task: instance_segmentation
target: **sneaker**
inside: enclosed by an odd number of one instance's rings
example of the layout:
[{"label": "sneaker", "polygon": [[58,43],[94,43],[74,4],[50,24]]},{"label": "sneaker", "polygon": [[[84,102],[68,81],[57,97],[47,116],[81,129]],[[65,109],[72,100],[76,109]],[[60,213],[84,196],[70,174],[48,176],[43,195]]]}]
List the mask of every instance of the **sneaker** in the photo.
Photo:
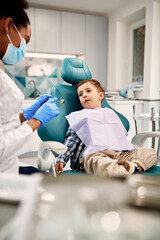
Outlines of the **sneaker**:
[{"label": "sneaker", "polygon": [[131,174],[135,173],[139,173],[143,171],[143,170],[139,163],[134,163],[127,161],[122,163],[119,165],[123,165],[126,170]]},{"label": "sneaker", "polygon": [[134,163],[135,167],[135,169],[134,173],[138,173],[143,172],[143,168],[141,167],[139,163]]}]

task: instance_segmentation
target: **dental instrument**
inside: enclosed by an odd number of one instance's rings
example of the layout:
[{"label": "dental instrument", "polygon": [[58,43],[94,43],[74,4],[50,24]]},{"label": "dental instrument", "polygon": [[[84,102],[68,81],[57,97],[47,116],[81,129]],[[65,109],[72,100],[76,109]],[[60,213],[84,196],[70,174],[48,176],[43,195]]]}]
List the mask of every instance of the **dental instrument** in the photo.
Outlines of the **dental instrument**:
[{"label": "dental instrument", "polygon": [[64,99],[62,99],[59,101],[58,102],[62,104],[66,101]]},{"label": "dental instrument", "polygon": [[133,117],[135,125],[135,131],[137,135],[138,133],[137,126],[137,122],[135,117],[136,115],[135,114],[135,110],[136,106],[134,104],[133,106]]}]

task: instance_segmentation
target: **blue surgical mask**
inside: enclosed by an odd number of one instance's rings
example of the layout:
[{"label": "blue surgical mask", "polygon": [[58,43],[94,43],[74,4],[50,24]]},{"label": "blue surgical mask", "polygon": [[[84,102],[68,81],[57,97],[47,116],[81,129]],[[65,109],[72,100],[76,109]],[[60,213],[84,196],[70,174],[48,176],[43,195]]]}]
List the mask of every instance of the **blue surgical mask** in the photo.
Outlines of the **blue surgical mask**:
[{"label": "blue surgical mask", "polygon": [[18,48],[13,45],[11,40],[8,34],[7,35],[8,38],[10,43],[8,45],[5,55],[3,56],[2,61],[6,64],[11,65],[16,63],[22,60],[25,56],[26,50],[27,50],[26,46],[26,42],[24,38],[22,38],[22,37],[16,26],[13,24],[14,27],[19,35],[21,39],[20,47]]}]

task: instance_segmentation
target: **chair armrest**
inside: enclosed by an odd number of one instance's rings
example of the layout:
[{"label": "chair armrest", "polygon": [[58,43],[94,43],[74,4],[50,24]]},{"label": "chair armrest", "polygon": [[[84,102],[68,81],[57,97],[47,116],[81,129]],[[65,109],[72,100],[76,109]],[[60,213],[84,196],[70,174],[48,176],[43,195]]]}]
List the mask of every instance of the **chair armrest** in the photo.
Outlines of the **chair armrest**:
[{"label": "chair armrest", "polygon": [[160,138],[160,132],[156,131],[154,132],[146,132],[140,133],[134,136],[131,142],[133,143],[131,144],[138,146],[138,147],[142,147],[145,142],[147,138],[153,137],[157,137]]},{"label": "chair armrest", "polygon": [[42,155],[42,153],[44,150],[45,149],[49,149],[56,155],[54,156],[59,156],[57,155],[62,154],[66,152],[67,148],[67,146],[59,142],[55,141],[44,141],[46,142],[42,142],[39,147],[39,154]]}]

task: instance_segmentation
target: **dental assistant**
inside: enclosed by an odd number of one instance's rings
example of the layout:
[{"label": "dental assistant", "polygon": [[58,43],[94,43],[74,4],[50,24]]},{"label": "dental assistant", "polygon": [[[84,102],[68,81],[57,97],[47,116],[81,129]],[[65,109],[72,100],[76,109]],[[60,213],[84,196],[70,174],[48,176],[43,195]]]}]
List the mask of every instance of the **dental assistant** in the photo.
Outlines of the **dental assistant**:
[{"label": "dental assistant", "polygon": [[[38,128],[43,126],[53,118],[59,114],[59,110],[55,104],[56,98],[52,98],[48,95],[44,95],[37,98],[29,108],[23,109],[24,96],[23,94],[11,78],[0,68],[0,173],[7,173],[18,174],[19,170],[19,164],[18,156],[26,152],[31,151],[33,143],[33,132]],[[26,51],[26,45],[29,41],[31,36],[30,21],[24,9],[28,9],[28,3],[24,0],[6,0],[1,3],[0,12],[0,58],[3,63],[12,65],[20,61],[24,58]]]}]

